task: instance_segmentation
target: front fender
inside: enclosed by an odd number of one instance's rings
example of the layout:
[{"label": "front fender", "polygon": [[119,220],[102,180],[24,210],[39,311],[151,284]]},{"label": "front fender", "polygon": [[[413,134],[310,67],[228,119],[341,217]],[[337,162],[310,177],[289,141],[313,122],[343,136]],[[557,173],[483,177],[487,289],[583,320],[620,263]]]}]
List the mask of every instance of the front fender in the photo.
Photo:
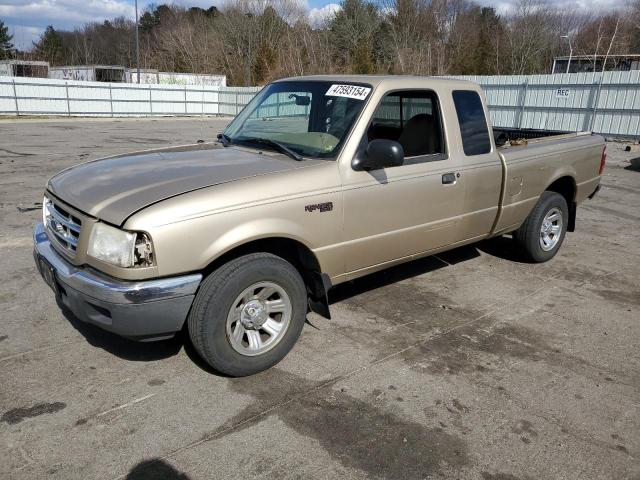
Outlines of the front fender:
[{"label": "front fender", "polygon": [[257,219],[252,219],[240,224],[234,226],[218,237],[213,239],[207,248],[203,250],[199,263],[202,269],[220,257],[232,250],[243,245],[257,240],[269,238],[286,238],[297,241],[312,250],[312,246],[308,244],[303,227],[292,221],[281,218],[261,218]]}]

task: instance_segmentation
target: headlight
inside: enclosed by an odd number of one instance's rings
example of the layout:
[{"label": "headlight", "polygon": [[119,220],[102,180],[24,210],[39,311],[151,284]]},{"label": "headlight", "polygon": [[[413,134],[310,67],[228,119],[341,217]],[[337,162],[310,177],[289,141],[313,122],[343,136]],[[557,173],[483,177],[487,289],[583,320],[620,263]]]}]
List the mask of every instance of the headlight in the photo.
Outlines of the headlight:
[{"label": "headlight", "polygon": [[87,254],[95,258],[124,268],[135,267],[153,266],[153,251],[151,242],[147,235],[143,233],[128,232],[110,226],[103,223],[96,223],[93,227],[90,237]]}]

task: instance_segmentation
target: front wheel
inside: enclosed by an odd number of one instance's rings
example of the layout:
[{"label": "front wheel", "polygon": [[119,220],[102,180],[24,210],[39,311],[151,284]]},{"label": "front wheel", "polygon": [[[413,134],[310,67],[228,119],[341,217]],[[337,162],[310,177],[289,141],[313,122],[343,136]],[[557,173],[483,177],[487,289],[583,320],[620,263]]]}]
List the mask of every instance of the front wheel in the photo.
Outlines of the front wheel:
[{"label": "front wheel", "polygon": [[209,275],[203,282],[193,304],[188,320],[189,335],[197,352],[215,370],[231,376],[244,376],[253,374],[269,368],[279,362],[292,349],[300,334],[306,318],[307,304],[306,288],[300,274],[290,263],[279,257],[265,253],[254,253],[237,258],[224,265]]},{"label": "front wheel", "polygon": [[569,219],[567,202],[563,196],[555,192],[544,191],[538,202],[523,224],[514,234],[514,238],[531,261],[538,263],[545,262],[553,258],[559,249],[565,237]]}]

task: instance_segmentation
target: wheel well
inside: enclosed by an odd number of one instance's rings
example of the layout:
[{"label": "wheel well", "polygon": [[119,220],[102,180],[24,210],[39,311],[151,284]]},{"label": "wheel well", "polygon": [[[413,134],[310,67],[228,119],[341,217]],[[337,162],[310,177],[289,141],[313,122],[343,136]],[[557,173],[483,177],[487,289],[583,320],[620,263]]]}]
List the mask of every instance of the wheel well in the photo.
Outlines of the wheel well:
[{"label": "wheel well", "polygon": [[270,253],[284,259],[293,265],[300,273],[306,286],[311,310],[330,319],[327,292],[331,285],[328,275],[322,273],[320,265],[315,255],[307,246],[300,242],[286,237],[272,237],[248,242],[236,247],[220,256],[208,265],[203,272],[205,276],[231,260],[250,253]]},{"label": "wheel well", "polygon": [[567,230],[571,232],[575,231],[576,207],[575,197],[577,188],[574,179],[568,175],[555,180],[551,185],[548,186],[546,190],[558,193],[564,197],[567,203],[569,210],[569,221]]}]

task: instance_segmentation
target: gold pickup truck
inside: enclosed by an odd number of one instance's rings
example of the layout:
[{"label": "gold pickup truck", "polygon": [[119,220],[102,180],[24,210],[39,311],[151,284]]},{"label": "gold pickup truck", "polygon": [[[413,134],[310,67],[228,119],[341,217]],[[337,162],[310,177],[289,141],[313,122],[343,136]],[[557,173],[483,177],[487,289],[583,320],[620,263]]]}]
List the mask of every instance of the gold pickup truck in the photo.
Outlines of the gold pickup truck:
[{"label": "gold pickup truck", "polygon": [[447,79],[383,76],[314,76],[286,79],[267,85],[213,142],[134,153],[88,162],[65,170],[48,180],[43,205],[43,222],[34,229],[34,256],[40,272],[59,300],[80,319],[137,341],[165,339],[186,328],[196,350],[211,367],[230,376],[248,375],[273,366],[287,354],[298,339],[309,310],[330,318],[327,292],[333,286],[388,267],[487,238],[509,233],[532,262],[546,262],[558,252],[566,232],[574,230],[577,205],[597,192],[605,160],[604,138],[590,133],[567,134],[510,143],[502,131],[494,138],[482,90],[474,83]]}]

